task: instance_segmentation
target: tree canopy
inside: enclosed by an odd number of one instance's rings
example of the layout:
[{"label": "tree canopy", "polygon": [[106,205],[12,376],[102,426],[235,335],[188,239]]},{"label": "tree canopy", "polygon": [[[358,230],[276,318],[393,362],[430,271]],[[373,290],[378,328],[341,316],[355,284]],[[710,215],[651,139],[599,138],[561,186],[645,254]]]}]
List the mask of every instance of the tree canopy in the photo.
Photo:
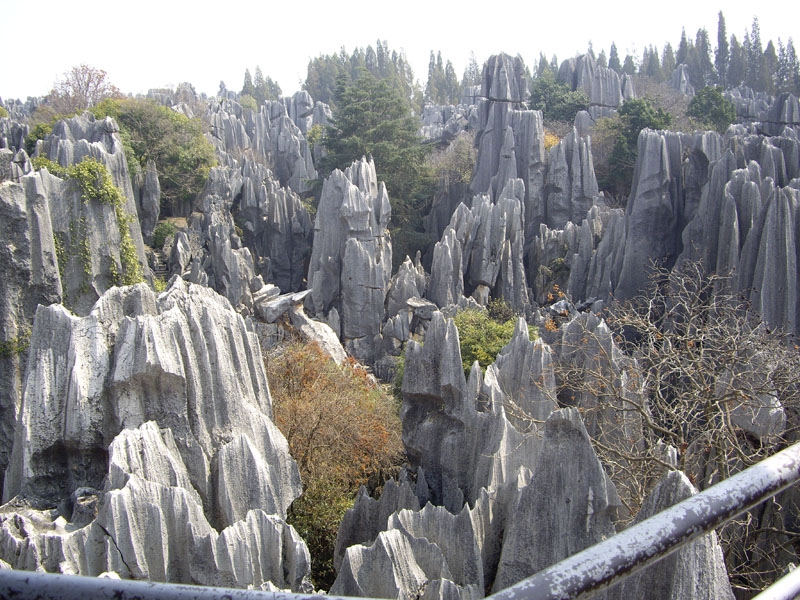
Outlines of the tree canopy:
[{"label": "tree canopy", "polygon": [[601,188],[618,198],[627,196],[630,190],[637,153],[638,134],[644,129],[667,129],[672,121],[671,115],[663,109],[655,106],[649,99],[626,100],[615,117],[605,120],[603,135],[610,136],[612,141],[612,148],[606,165],[598,165],[598,182]]},{"label": "tree canopy", "polygon": [[699,90],[690,102],[687,111],[688,115],[711,127],[720,133],[724,133],[730,124],[736,122],[736,112],[735,107],[731,101],[723,96],[721,88],[708,86]]},{"label": "tree canopy", "polygon": [[201,190],[215,161],[213,145],[204,137],[201,122],[197,119],[192,119],[169,108],[147,99],[126,99],[102,101],[93,111],[96,117],[112,116],[121,127],[120,133],[129,163],[133,160],[144,168],[149,160],[154,161],[159,175],[162,209],[170,210],[177,202],[192,200]]},{"label": "tree canopy", "polygon": [[558,82],[553,71],[548,68],[541,69],[538,76],[533,80],[530,104],[531,109],[542,110],[544,121],[561,121],[572,122],[579,111],[588,109],[589,99],[583,90],[571,90],[568,85]]},{"label": "tree canopy", "polygon": [[409,236],[422,231],[422,216],[432,194],[430,178],[427,173],[426,160],[430,150],[419,135],[419,120],[411,111],[398,89],[385,79],[378,80],[364,68],[355,80],[351,81],[345,77],[340,78],[335,97],[336,108],[323,136],[323,142],[327,152],[319,166],[322,176],[326,176],[335,168],[343,169],[363,156],[374,158],[378,179],[386,184],[392,207],[392,223],[400,236]]},{"label": "tree canopy", "polygon": [[306,79],[302,87],[316,100],[321,101],[335,107],[337,100],[337,89],[342,78],[349,82],[353,82],[360,77],[360,70],[365,70],[378,80],[385,80],[399,91],[400,95],[409,106],[417,110],[421,109],[422,101],[422,91],[415,81],[413,71],[402,52],[391,51],[386,41],[378,40],[375,47],[357,48],[349,55],[343,46],[338,53],[322,55],[309,61]]},{"label": "tree canopy", "polygon": [[84,64],[73,67],[58,80],[47,99],[55,112],[59,114],[73,114],[94,106],[105,98],[113,98],[122,96],[120,92],[110,81],[106,71]]}]

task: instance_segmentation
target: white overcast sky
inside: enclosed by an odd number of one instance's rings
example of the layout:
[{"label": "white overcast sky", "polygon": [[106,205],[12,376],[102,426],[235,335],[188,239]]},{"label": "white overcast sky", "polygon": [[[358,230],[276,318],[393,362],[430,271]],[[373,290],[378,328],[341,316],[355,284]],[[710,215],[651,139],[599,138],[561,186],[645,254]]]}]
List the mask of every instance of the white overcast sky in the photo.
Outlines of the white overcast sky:
[{"label": "white overcast sky", "polygon": [[257,65],[289,94],[299,89],[311,57],[372,45],[380,38],[393,50],[404,51],[420,84],[425,85],[430,50],[441,51],[444,60],[451,60],[460,79],[472,51],[480,65],[494,53],[520,54],[529,66],[535,66],[540,52],[563,59],[585,52],[591,40],[596,54],[615,43],[622,58],[627,52],[639,58],[644,47],[653,44],[661,50],[668,41],[676,50],[683,27],[692,39],[701,26],[708,30],[712,46],[716,47],[718,11],[723,10],[728,32],[741,40],[757,15],[763,44],[780,39],[800,44],[800,2],[764,3],[737,1],[673,0],[655,4],[641,1],[605,2],[579,0],[539,2],[444,2],[409,0],[399,2],[273,1],[220,0],[213,2],[179,2],[172,0],[136,0],[128,3],[111,0],[0,0],[3,58],[0,62],[0,99],[45,95],[63,73],[82,62],[106,71],[111,82],[125,93],[145,93],[148,89],[191,82],[198,92],[215,94],[221,80],[232,90],[240,90],[246,69],[253,73]]}]

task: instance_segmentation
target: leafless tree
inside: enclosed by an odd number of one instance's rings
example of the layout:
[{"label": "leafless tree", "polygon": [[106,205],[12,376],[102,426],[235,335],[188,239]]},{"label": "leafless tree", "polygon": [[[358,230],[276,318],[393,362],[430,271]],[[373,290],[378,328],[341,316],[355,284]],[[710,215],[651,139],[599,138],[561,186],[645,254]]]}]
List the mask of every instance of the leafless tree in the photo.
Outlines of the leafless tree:
[{"label": "leafless tree", "polygon": [[63,114],[71,114],[92,107],[105,98],[122,96],[120,92],[109,80],[106,71],[84,64],[70,68],[56,83],[48,98],[56,113]]},{"label": "leafless tree", "polygon": [[[729,476],[797,440],[800,399],[800,350],[792,336],[767,328],[744,299],[730,292],[728,277],[705,273],[700,263],[687,262],[671,270],[654,267],[651,289],[629,302],[612,304],[601,319],[587,314],[563,324],[557,371],[559,402],[580,408],[599,454],[633,517],[660,474],[667,468],[682,469],[700,490]],[[793,495],[785,495],[754,511],[721,532],[734,585],[748,589],[758,589],[797,556],[798,536],[794,517],[779,509],[781,504],[795,501]]]}]

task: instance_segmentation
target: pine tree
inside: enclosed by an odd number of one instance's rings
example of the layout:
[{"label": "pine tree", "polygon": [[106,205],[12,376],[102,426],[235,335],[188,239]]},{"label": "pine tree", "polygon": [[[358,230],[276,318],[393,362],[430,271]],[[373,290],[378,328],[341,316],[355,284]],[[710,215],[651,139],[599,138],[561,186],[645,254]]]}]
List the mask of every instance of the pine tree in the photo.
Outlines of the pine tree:
[{"label": "pine tree", "polygon": [[760,36],[760,28],[757,17],[754,17],[749,38],[745,37],[745,43],[747,63],[747,72],[745,81],[754,91],[764,91],[763,56],[763,49]]},{"label": "pine tree", "polygon": [[380,78],[378,67],[377,54],[370,44],[366,49],[365,56],[365,66],[368,71],[375,76]]},{"label": "pine tree", "polygon": [[243,86],[241,93],[242,96],[249,95],[247,96],[255,97],[255,89],[251,75],[249,69],[246,69]]},{"label": "pine tree", "polygon": [[661,69],[665,80],[671,78],[672,74],[676,68],[676,59],[671,44],[667,41],[662,54],[662,60]]},{"label": "pine tree", "polygon": [[608,66],[612,69],[619,73],[623,72],[622,71],[622,64],[621,64],[616,44],[612,42],[609,55]]},{"label": "pine tree", "polygon": [[730,54],[725,21],[722,11],[720,11],[718,17],[717,48],[715,52],[715,65],[717,82],[724,88],[727,84],[727,77],[728,67],[730,60]]},{"label": "pine tree", "polygon": [[254,80],[253,79],[254,91],[254,96],[258,106],[263,105],[266,99],[266,83],[260,66],[256,66]]},{"label": "pine tree", "polygon": [[597,64],[600,66],[608,68],[608,61],[604,49],[602,49],[598,55],[597,58]]},{"label": "pine tree", "polygon": [[467,67],[465,69],[461,84],[462,88],[465,89],[470,86],[476,85],[480,85],[482,76],[481,70],[475,57],[474,52],[471,52]]},{"label": "pine tree", "polygon": [[746,76],[747,64],[745,50],[743,46],[739,42],[735,35],[731,35],[730,42],[730,55],[727,72],[727,83],[729,87],[737,87],[743,84]]},{"label": "pine tree", "polygon": [[770,40],[767,44],[762,57],[762,61],[763,71],[761,75],[761,83],[767,93],[774,94],[776,90],[776,77],[778,69],[778,56],[773,42]]},{"label": "pine tree", "polygon": [[624,59],[624,63],[622,67],[622,72],[627,74],[632,75],[636,73],[636,65],[634,60],[632,56],[628,54]]},{"label": "pine tree", "polygon": [[461,95],[461,87],[458,81],[455,70],[450,60],[447,60],[445,67],[445,85],[447,100],[450,104],[456,104],[459,102]]},{"label": "pine tree", "polygon": [[676,60],[677,64],[686,64],[688,56],[689,50],[689,43],[686,34],[685,30],[683,28],[678,49],[676,56]]},{"label": "pine tree", "polygon": [[700,28],[697,32],[694,48],[695,52],[696,70],[696,80],[692,82],[696,85],[694,86],[704,87],[713,81],[714,73],[714,67],[711,58],[711,46],[708,33],[705,28]]},{"label": "pine tree", "polygon": [[657,49],[651,45],[644,50],[641,68],[641,73],[652,78],[657,82],[663,82],[663,77]]},{"label": "pine tree", "polygon": [[787,77],[786,90],[796,96],[800,96],[800,62],[794,46],[792,38],[790,37],[787,43],[785,52],[786,52]]}]

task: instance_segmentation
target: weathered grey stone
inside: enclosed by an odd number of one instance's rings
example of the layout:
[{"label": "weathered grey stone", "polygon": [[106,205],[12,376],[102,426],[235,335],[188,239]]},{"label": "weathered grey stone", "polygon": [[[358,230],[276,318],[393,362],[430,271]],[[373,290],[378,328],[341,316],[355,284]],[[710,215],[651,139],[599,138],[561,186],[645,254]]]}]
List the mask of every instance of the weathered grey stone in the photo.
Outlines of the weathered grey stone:
[{"label": "weathered grey stone", "polygon": [[[113,570],[125,577],[239,586],[257,585],[269,580],[281,588],[307,589],[303,581],[308,572],[308,551],[292,529],[283,522],[286,509],[300,491],[298,472],[284,439],[271,420],[271,403],[258,343],[241,318],[223,298],[207,288],[189,285],[174,277],[170,289],[157,299],[145,285],[107,291],[87,317],[72,317],[61,306],[39,308],[31,340],[31,366],[21,406],[12,461],[7,472],[4,492],[6,499],[21,493],[15,502],[0,509],[0,550],[16,567],[93,575]],[[59,499],[70,498],[75,528],[43,512],[23,508],[27,503],[44,507],[58,506]],[[96,505],[96,518],[88,511]]]},{"label": "weathered grey stone", "polygon": [[672,89],[676,90],[685,95],[691,97],[695,95],[695,88],[690,81],[689,72],[689,67],[685,64],[679,64],[673,72],[670,79],[669,84]]},{"label": "weathered grey stone", "polygon": [[391,241],[387,228],[391,211],[388,196],[383,182],[378,186],[374,163],[363,158],[354,163],[343,172],[336,169],[325,181],[316,218],[314,242],[308,273],[308,278],[314,315],[325,318],[335,309],[340,318],[342,341],[351,353],[358,358],[370,363],[379,358],[381,345],[381,328],[384,302],[391,272]]},{"label": "weathered grey stone", "polygon": [[153,161],[149,160],[143,173],[137,173],[137,189],[133,190],[137,203],[137,210],[143,239],[148,245],[152,245],[153,232],[159,219],[161,190],[156,167]]},{"label": "weathered grey stone", "polygon": [[559,82],[569,85],[572,90],[582,89],[589,99],[590,105],[602,107],[617,108],[622,104],[624,98],[619,74],[612,69],[598,65],[595,59],[589,53],[564,61],[559,68],[557,78]]},{"label": "weathered grey stone", "polygon": [[772,136],[782,135],[786,128],[793,130],[797,133],[800,133],[800,103],[796,97],[786,91],[778,96],[768,109],[761,123],[761,127],[765,135]]},{"label": "weathered grey stone", "polygon": [[543,441],[530,484],[521,491],[518,502],[510,514],[504,537],[502,553],[492,591],[499,591],[615,533],[613,523],[618,502],[615,489],[596,456],[577,409],[568,408],[555,411],[545,424]]},{"label": "weathered grey stone", "polygon": [[[500,387],[491,370],[487,370],[486,382],[480,379],[479,370],[474,383],[471,375],[469,386],[464,375],[455,325],[438,312],[433,315],[426,332],[424,346],[412,340],[407,344],[404,376],[402,388],[404,401],[401,415],[403,423],[403,439],[410,462],[414,467],[423,467],[429,500],[454,512],[460,511],[465,502],[473,502],[479,495],[482,488],[495,489],[516,475],[520,468],[534,461],[540,441],[536,426],[524,434],[516,430],[506,417]],[[417,495],[425,494],[418,478]]]},{"label": "weathered grey stone", "polygon": [[294,296],[299,300],[293,306],[289,312],[289,314],[292,325],[304,340],[315,343],[339,365],[343,363],[347,357],[346,353],[340,342],[336,333],[328,324],[309,318],[305,313],[300,302],[302,301],[301,294],[305,296],[305,291]]},{"label": "weathered grey stone", "polygon": [[[424,539],[412,537],[398,529],[379,533],[377,540],[369,547],[358,545],[348,548],[338,576],[330,591],[331,594],[350,596],[392,598],[424,597],[428,584],[440,580],[453,581],[440,547]],[[448,600],[454,596],[448,595]]]},{"label": "weathered grey stone", "polygon": [[[684,600],[707,598],[734,599],[726,568],[725,562],[716,534],[712,531],[651,566],[625,579],[619,584],[608,591],[608,597],[616,599],[647,597],[655,599]],[[670,471],[664,475],[645,501],[635,521],[640,522],[693,495],[697,492],[685,475],[679,471]]]},{"label": "weathered grey stone", "polygon": [[408,480],[399,483],[392,479],[387,481],[380,496],[377,500],[370,497],[365,488],[361,487],[352,508],[347,510],[339,526],[334,557],[334,567],[339,571],[346,550],[351,546],[357,544],[369,545],[375,540],[380,532],[388,529],[387,522],[391,514],[403,509],[419,510],[420,504]]}]

